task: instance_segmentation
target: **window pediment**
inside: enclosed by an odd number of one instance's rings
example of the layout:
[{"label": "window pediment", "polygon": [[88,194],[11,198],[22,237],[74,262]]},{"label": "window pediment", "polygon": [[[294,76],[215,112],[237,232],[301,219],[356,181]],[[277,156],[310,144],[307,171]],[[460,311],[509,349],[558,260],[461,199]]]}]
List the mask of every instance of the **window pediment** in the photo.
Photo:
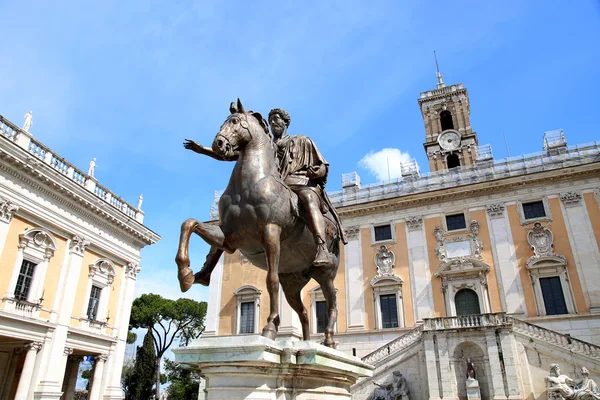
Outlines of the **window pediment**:
[{"label": "window pediment", "polygon": [[564,256],[556,254],[551,254],[553,255],[537,256],[530,257],[527,261],[526,265],[529,270],[547,268],[566,267],[566,259]]},{"label": "window pediment", "polygon": [[390,275],[386,276],[376,276],[369,282],[372,287],[395,286],[399,285],[402,286],[403,282],[401,278],[399,276],[393,275]]},{"label": "window pediment", "polygon": [[24,249],[27,254],[41,261],[44,259],[48,259],[52,258],[58,246],[56,240],[50,232],[42,228],[27,229],[24,233],[19,235],[19,247]]},{"label": "window pediment", "polygon": [[94,263],[89,266],[90,271],[89,276],[96,281],[103,284],[107,286],[112,284],[116,275],[114,264],[111,260],[107,259],[99,259]]},{"label": "window pediment", "polygon": [[470,257],[461,257],[452,259],[442,264],[438,270],[433,274],[437,277],[444,277],[460,275],[469,275],[476,274],[481,272],[485,273],[489,272],[490,266],[478,259]]},{"label": "window pediment", "polygon": [[261,291],[255,287],[251,285],[244,285],[234,291],[234,295],[238,296],[241,295],[248,295],[261,294]]}]

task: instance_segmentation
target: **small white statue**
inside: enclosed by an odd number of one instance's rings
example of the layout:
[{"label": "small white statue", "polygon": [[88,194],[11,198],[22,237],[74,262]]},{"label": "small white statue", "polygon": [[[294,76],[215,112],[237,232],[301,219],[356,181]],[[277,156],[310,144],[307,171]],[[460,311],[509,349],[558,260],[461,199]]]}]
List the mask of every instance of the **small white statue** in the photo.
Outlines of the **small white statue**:
[{"label": "small white statue", "polygon": [[94,175],[96,164],[96,158],[93,158],[90,162],[88,171],[88,175],[92,177],[94,177]]},{"label": "small white statue", "polygon": [[23,130],[28,132],[32,124],[32,111],[30,110],[29,112],[24,115],[25,120],[22,128]]},{"label": "small white statue", "polygon": [[141,210],[143,199],[143,194],[140,194],[139,199],[138,197],[137,209],[140,210]]}]

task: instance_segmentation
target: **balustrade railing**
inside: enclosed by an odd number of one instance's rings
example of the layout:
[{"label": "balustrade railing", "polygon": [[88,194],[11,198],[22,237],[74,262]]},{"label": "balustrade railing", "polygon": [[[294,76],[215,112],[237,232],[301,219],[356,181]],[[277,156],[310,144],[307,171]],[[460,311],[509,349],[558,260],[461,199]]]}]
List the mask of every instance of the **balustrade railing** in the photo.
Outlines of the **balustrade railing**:
[{"label": "balustrade railing", "polygon": [[141,223],[143,222],[144,213],[96,182],[96,180],[72,164],[32,137],[30,133],[23,131],[7,119],[0,115],[0,136],[8,139],[35,157],[53,168],[73,181],[86,188],[98,197],[107,202],[115,208]]},{"label": "balustrade railing", "polygon": [[508,323],[505,313],[491,313],[487,314],[467,315],[458,316],[433,318],[424,318],[423,329],[428,331],[433,330],[456,329],[463,329],[498,326],[503,325]]},{"label": "balustrade railing", "polygon": [[35,317],[37,311],[41,310],[41,304],[28,302],[29,301],[15,299],[14,309],[16,314],[19,314],[26,317]]},{"label": "balustrade railing", "polygon": [[392,355],[408,347],[421,339],[423,328],[421,325],[397,338],[362,358],[362,361],[368,364],[375,365],[380,363]]},{"label": "balustrade railing", "polygon": [[573,351],[592,357],[600,358],[600,346],[577,339],[567,334],[564,334],[532,324],[526,322],[512,317],[507,317],[507,318],[513,326],[513,329],[520,332],[539,339],[559,345]]}]

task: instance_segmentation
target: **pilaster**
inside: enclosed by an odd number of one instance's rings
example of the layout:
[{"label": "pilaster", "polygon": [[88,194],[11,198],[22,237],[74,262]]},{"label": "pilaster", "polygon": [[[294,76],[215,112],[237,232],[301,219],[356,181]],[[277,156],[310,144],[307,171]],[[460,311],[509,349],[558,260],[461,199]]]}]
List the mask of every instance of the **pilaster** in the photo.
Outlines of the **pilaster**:
[{"label": "pilaster", "polygon": [[501,330],[499,333],[502,352],[508,392],[508,398],[516,400],[524,398],[523,397],[520,392],[519,381],[519,377],[517,371],[517,360],[516,345],[514,341],[514,337],[510,332]]},{"label": "pilaster", "polygon": [[69,354],[65,347],[69,327],[74,305],[76,291],[82,264],[84,251],[89,242],[79,236],[75,236],[71,241],[69,247],[69,260],[67,263],[67,271],[62,298],[58,308],[57,325],[52,335],[49,345],[50,351],[44,353],[41,361],[40,376],[40,382],[35,392],[35,399],[59,400],[62,394],[62,385],[65,374],[66,362],[66,358]]},{"label": "pilaster", "polygon": [[352,227],[345,230],[348,240],[348,244],[344,246],[345,277],[346,281],[347,323],[347,330],[365,330],[365,311],[364,284],[362,258],[362,245],[360,237],[360,227]]},{"label": "pilaster", "polygon": [[600,312],[600,280],[598,279],[598,265],[600,265],[600,255],[598,247],[585,203],[580,192],[567,192],[560,194],[561,208],[564,215],[570,243],[580,280],[590,312]]},{"label": "pilaster", "polygon": [[8,235],[8,231],[14,214],[18,211],[19,207],[10,201],[0,198],[0,255],[1,255]]},{"label": "pilaster", "polygon": [[493,256],[496,267],[497,278],[503,295],[501,297],[503,309],[510,314],[524,314],[523,295],[522,285],[518,270],[519,266],[516,257],[516,253],[509,222],[503,204],[491,204],[486,206],[487,218],[489,228]]},{"label": "pilaster", "polygon": [[219,322],[219,318],[221,306],[221,292],[223,276],[223,271],[224,257],[222,254],[211,275],[209,289],[209,293],[208,297],[211,301],[208,302],[206,318],[206,328],[202,335],[202,337],[218,336]]},{"label": "pilaster", "polygon": [[431,282],[431,276],[427,251],[427,242],[424,229],[423,218],[420,216],[406,219],[406,227],[411,284],[416,323],[434,315],[433,296]]}]

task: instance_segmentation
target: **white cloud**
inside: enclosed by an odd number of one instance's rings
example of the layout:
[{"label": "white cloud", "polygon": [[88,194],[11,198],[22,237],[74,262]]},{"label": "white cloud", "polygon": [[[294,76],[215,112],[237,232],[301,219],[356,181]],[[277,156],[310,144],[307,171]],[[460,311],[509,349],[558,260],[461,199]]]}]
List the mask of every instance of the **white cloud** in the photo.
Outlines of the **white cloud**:
[{"label": "white cloud", "polygon": [[396,148],[385,148],[376,152],[371,151],[364,156],[358,163],[359,167],[367,170],[376,177],[378,181],[383,181],[391,179],[401,178],[401,164],[410,162],[412,159],[408,152],[403,152]]}]

